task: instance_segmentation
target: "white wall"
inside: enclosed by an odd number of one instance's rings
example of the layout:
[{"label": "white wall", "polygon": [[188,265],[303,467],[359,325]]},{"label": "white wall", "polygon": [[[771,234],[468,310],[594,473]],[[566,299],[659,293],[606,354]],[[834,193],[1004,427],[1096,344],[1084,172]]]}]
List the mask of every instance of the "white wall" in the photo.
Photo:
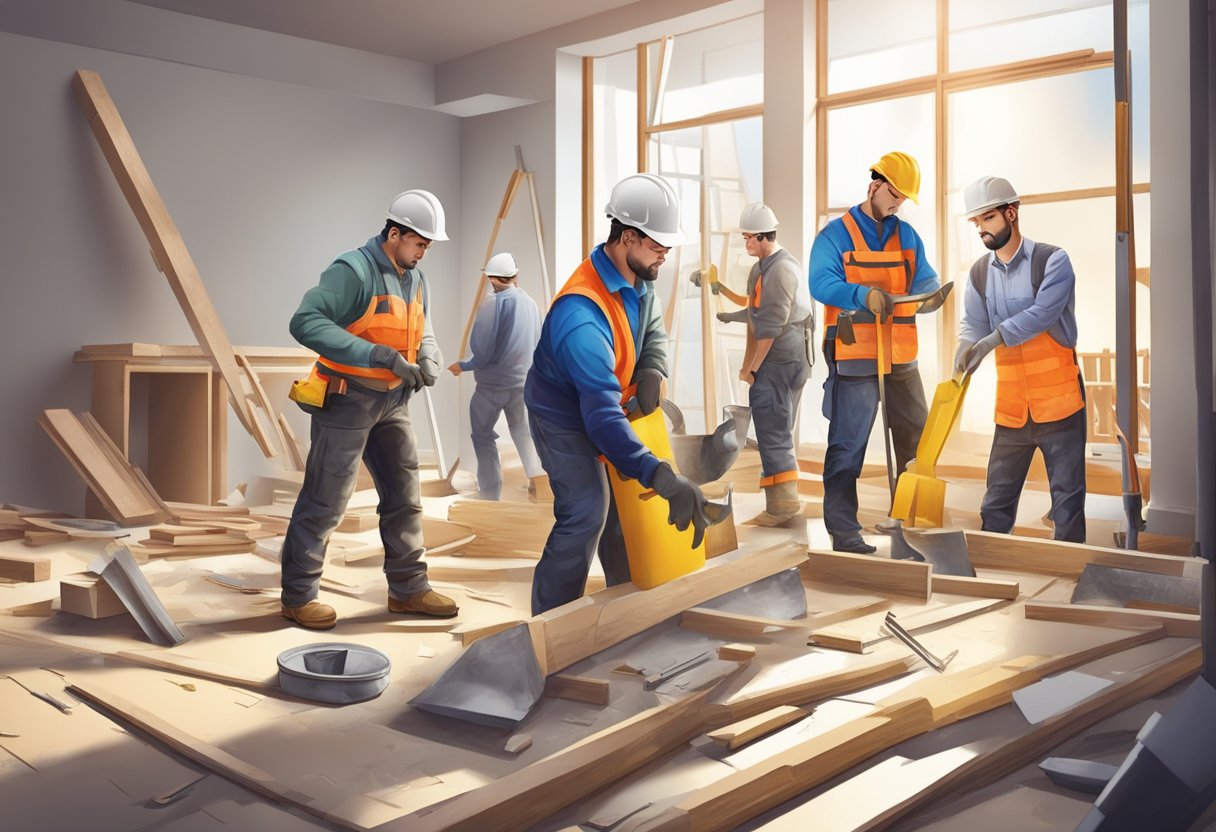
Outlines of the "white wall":
[{"label": "white wall", "polygon": [[[5,451],[0,469],[0,501],[82,511],[84,486],[35,421],[43,407],[89,408],[91,373],[71,357],[82,344],[119,342],[194,343],[194,338],[164,277],[152,265],[144,238],[75,102],[70,83],[76,68],[96,70],[104,80],[203,277],[220,319],[234,344],[292,346],[286,325],[302,294],[337,253],[361,244],[381,228],[384,207],[393,194],[407,187],[425,187],[440,195],[453,219],[461,216],[459,119],[440,113],[349,94],[350,79],[387,66],[376,57],[125,3],[105,3],[124,15],[136,8],[152,13],[143,28],[129,18],[119,43],[110,28],[93,22],[101,49],[77,43],[90,37],[91,2],[54,0],[52,20],[32,4],[0,3],[0,29],[38,31],[39,38],[0,32],[0,184],[0,246],[6,300],[0,304],[0,340],[7,405],[0,414]],[[436,245],[423,264],[432,279],[435,326],[445,351],[454,351],[459,337],[458,243]],[[230,420],[230,485],[268,467],[236,421]],[[323,88],[259,77],[248,56],[251,49],[279,59],[277,72],[289,73],[294,63],[315,65],[311,75]],[[388,60],[404,91],[426,89],[432,70],[415,62]],[[206,55],[209,68],[156,56],[168,37]],[[447,383],[436,390],[441,414],[456,409],[456,386]],[[430,446],[422,408],[415,415],[421,445]],[[444,438],[454,444],[457,427],[447,422]]]}]

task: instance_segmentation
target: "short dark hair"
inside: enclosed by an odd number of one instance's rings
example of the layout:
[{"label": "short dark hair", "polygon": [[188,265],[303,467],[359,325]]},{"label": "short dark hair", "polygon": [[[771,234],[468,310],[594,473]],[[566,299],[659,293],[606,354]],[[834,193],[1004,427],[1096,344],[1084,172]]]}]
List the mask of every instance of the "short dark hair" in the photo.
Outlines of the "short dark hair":
[{"label": "short dark hair", "polygon": [[385,225],[380,235],[381,241],[386,241],[391,230],[396,229],[403,235],[411,229],[390,219],[386,221]]},{"label": "short dark hair", "polygon": [[638,234],[640,239],[647,239],[648,235],[636,227],[624,224],[616,218],[612,218],[609,235],[607,241],[609,244],[617,242],[621,237],[625,230],[633,230]]},{"label": "short dark hair", "polygon": [[876,170],[871,170],[871,181],[875,180],[887,183],[890,181]]}]

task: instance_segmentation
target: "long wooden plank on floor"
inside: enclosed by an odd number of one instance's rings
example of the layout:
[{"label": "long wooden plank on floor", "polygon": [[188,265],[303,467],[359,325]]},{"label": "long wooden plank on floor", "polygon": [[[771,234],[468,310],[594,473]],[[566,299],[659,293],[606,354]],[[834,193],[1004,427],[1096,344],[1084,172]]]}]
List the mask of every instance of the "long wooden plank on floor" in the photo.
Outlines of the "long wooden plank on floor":
[{"label": "long wooden plank on floor", "polygon": [[933,593],[938,593],[1010,600],[1017,599],[1020,589],[1019,582],[1008,580],[933,574],[931,584]]},{"label": "long wooden plank on floor", "polygon": [[126,459],[88,412],[77,415],[63,408],[42,411],[39,422],[113,518],[124,525],[139,525],[160,522],[168,518],[168,509],[144,477]]},{"label": "long wooden plank on floor", "polygon": [[1031,655],[1012,660],[1003,660],[917,682],[875,705],[875,712],[851,721],[686,795],[674,806],[653,817],[641,819],[624,827],[639,832],[717,832],[731,829],[904,740],[1009,703],[1014,691],[1055,673],[1160,637],[1161,630],[1139,632],[1074,652],[1048,657]]},{"label": "long wooden plank on floor", "polygon": [[818,584],[838,584],[860,590],[887,595],[895,595],[927,600],[931,597],[931,567],[928,563],[838,552],[811,551],[803,568],[805,576],[812,582]]},{"label": "long wooden plank on floor", "polygon": [[1122,628],[1163,627],[1167,636],[1189,638],[1201,638],[1200,615],[1165,611],[1037,601],[1028,601],[1025,606],[1025,618],[1030,619]]},{"label": "long wooden plank on floor", "polygon": [[1201,559],[1164,555],[1147,554],[1067,542],[979,531],[965,530],[965,536],[972,563],[975,567],[1044,574],[1062,577],[1078,578],[1087,564],[1092,562],[1114,567],[1186,577],[1198,577],[1205,561]]},{"label": "long wooden plank on floor", "polygon": [[229,391],[233,408],[243,426],[256,438],[258,434],[253,425],[253,416],[246,401],[233,349],[203,284],[201,277],[169,212],[155,186],[116,107],[99,75],[95,72],[79,70],[72,81],[79,104],[116,179],[151,247],[157,267],[165,274],[199,344],[214,363]]}]

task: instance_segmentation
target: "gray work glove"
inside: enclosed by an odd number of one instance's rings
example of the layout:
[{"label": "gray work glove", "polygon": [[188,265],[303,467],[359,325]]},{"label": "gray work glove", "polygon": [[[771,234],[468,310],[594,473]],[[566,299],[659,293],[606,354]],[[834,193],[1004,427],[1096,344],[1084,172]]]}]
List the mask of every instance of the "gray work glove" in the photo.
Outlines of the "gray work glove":
[{"label": "gray work glove", "polygon": [[409,362],[397,351],[385,345],[379,344],[372,346],[371,365],[377,368],[388,369],[400,378],[415,392],[419,391],[425,383],[425,377],[418,365]]},{"label": "gray work glove", "polygon": [[960,375],[965,374],[967,365],[967,354],[975,342],[960,340],[954,358],[953,370],[956,375]]},{"label": "gray work glove", "polygon": [[432,361],[428,359],[419,361],[419,368],[422,374],[424,385],[428,387],[434,386],[438,379],[440,372],[438,366]]},{"label": "gray work glove", "polygon": [[719,322],[725,323],[746,322],[748,318],[748,310],[745,308],[731,312],[720,312],[715,315]]},{"label": "gray work glove", "polygon": [[1004,344],[998,327],[992,333],[976,342],[968,351],[965,359],[966,363],[965,370],[967,374],[973,373],[980,365],[985,357],[997,346]]},{"label": "gray work glove", "polygon": [[659,464],[652,481],[653,490],[669,502],[669,511],[668,522],[683,532],[691,523],[694,528],[692,548],[696,548],[701,544],[708,521],[704,513],[705,499],[699,487],[683,476],[676,474],[667,462]]},{"label": "gray work glove", "polygon": [[657,369],[647,368],[638,370],[636,396],[639,408],[643,415],[649,415],[658,407],[660,398],[660,387],[664,377]]},{"label": "gray work glove", "polygon": [[[695,270],[690,275],[690,282],[692,282],[695,287],[700,288],[701,284],[702,274],[700,270]],[[714,281],[710,283],[710,290],[712,294],[716,296],[720,294],[720,281]]]},{"label": "gray work glove", "polygon": [[875,317],[884,322],[892,316],[894,309],[894,302],[893,298],[889,293],[877,288],[871,288],[865,299],[866,308],[875,315]]}]

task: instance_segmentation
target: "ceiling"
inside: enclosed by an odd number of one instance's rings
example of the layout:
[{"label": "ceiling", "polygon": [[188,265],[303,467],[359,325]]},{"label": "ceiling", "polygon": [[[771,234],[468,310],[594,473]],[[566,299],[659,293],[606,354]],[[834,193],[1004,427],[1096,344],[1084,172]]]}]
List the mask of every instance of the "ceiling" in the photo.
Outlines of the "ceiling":
[{"label": "ceiling", "polygon": [[357,49],[436,64],[605,11],[628,5],[637,0],[601,0],[574,2],[567,0],[356,0],[132,0],[141,4],[171,11]]}]

